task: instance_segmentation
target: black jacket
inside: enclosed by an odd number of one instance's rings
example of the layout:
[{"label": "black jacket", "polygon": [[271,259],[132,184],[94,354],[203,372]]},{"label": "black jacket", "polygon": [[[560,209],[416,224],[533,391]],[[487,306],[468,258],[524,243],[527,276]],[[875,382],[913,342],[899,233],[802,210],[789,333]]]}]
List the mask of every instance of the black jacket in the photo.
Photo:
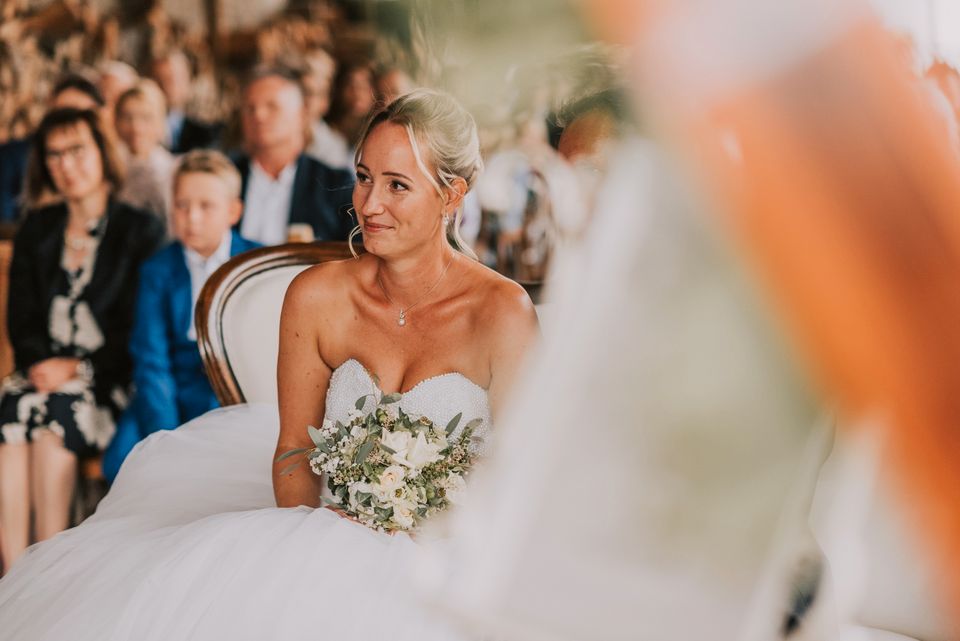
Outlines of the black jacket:
[{"label": "black jacket", "polygon": [[[292,193],[288,223],[310,223],[317,241],[345,241],[356,223],[350,212],[352,201],[353,175],[349,171],[332,168],[302,153],[298,158]],[[245,201],[250,172],[250,157],[242,156],[234,161],[242,177],[242,196]],[[240,221],[235,228],[240,229]]]},{"label": "black jacket", "polygon": [[220,145],[220,141],[224,127],[222,123],[206,123],[185,116],[178,140],[174,141],[170,153],[182,154],[198,148],[208,148],[217,149]]},{"label": "black jacket", "polygon": [[[106,222],[90,281],[80,296],[80,300],[86,301],[104,337],[104,344],[89,356],[94,371],[95,387],[98,397],[117,385],[127,386],[131,379],[132,365],[128,350],[140,264],[162,244],[165,236],[165,222],[151,213],[111,200],[106,215]],[[29,212],[15,237],[10,270],[8,306],[8,329],[17,370],[24,371],[37,362],[52,357],[74,355],[55,353],[49,329],[51,304],[66,277],[60,265],[68,216],[66,205],[59,204]]]}]

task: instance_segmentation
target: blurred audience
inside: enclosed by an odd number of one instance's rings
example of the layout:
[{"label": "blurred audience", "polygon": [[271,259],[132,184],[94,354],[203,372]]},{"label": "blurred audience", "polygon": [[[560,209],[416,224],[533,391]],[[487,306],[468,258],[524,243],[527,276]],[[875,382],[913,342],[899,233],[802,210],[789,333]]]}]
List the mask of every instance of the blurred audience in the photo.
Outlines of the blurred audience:
[{"label": "blurred audience", "polygon": [[[57,200],[59,196],[48,190],[41,190],[25,199],[23,194],[29,154],[33,141],[28,137],[12,140],[0,146],[0,222],[16,222],[20,219],[22,211],[27,208],[39,206]],[[105,102],[102,94],[94,82],[79,74],[67,74],[57,81],[49,97],[49,108],[68,107],[96,110],[101,116]]]},{"label": "blurred audience", "polygon": [[8,325],[17,370],[0,383],[0,547],[7,568],[29,544],[31,508],[37,540],[44,540],[67,527],[79,460],[100,454],[112,438],[117,418],[125,406],[131,379],[131,365],[128,349],[138,268],[163,240],[164,227],[155,216],[113,200],[112,195],[122,182],[123,170],[110,138],[94,111],[71,108],[55,108],[44,117],[34,138],[28,174],[28,190],[33,194],[53,191],[63,202],[30,212],[17,233],[10,270]]},{"label": "blurred audience", "polygon": [[308,124],[302,89],[296,74],[282,67],[263,67],[255,71],[244,92],[242,117],[244,144],[247,153],[235,161],[243,179],[244,214],[240,224],[241,234],[269,246],[288,241],[291,229],[302,230],[308,225],[315,240],[346,240],[354,224],[349,212],[353,177],[351,172],[329,167],[304,153]]},{"label": "blurred audience", "polygon": [[334,80],[332,102],[328,121],[334,130],[342,139],[351,157],[355,154],[356,145],[364,125],[376,101],[374,90],[372,70],[368,64],[349,64],[340,68]]},{"label": "blurred audience", "polygon": [[333,130],[326,120],[331,104],[331,93],[333,81],[336,71],[336,62],[329,54],[322,50],[318,50],[308,55],[305,61],[305,67],[301,82],[304,93],[305,107],[310,128],[311,141],[305,153],[333,168],[353,170],[354,159],[344,137]]},{"label": "blurred audience", "polygon": [[98,68],[99,76],[98,87],[104,99],[104,108],[101,115],[104,119],[104,123],[109,127],[114,128],[113,120],[117,101],[124,92],[135,85],[139,79],[137,72],[129,65],[118,61],[112,60],[102,63]]},{"label": "blurred audience", "polygon": [[212,150],[196,150],[186,154],[180,161],[174,174],[173,227],[176,240],[144,263],[141,270],[130,350],[134,365],[133,374],[135,392],[130,406],[118,424],[117,433],[104,456],[103,471],[109,481],[115,477],[125,457],[139,441],[155,431],[173,429],[219,405],[204,372],[197,344],[194,311],[201,288],[209,276],[232,256],[258,246],[230,229],[239,219],[242,211],[240,175],[232,163],[220,153]]},{"label": "blurred audience", "polygon": [[389,104],[398,97],[409,92],[414,89],[416,85],[408,73],[398,66],[386,66],[378,69],[375,79],[374,85],[376,93],[376,99],[383,104]]},{"label": "blurred audience", "polygon": [[172,153],[183,153],[196,148],[213,147],[217,145],[222,128],[220,124],[202,122],[188,115],[187,109],[191,94],[193,76],[188,58],[182,51],[173,49],[154,59],[151,66],[151,74],[166,96],[167,106],[165,142]]},{"label": "blurred audience", "polygon": [[169,228],[171,179],[175,163],[174,156],[161,145],[165,134],[165,118],[166,110],[164,94],[152,80],[142,80],[122,94],[116,102],[115,124],[117,133],[124,146],[127,175],[123,188],[117,194],[117,199],[157,214]]}]

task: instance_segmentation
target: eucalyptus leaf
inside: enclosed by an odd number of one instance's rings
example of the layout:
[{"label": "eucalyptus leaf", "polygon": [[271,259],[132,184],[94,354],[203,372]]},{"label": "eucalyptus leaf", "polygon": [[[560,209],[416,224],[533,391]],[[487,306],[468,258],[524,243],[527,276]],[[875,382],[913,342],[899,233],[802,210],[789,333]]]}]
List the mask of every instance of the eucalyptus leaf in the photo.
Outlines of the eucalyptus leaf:
[{"label": "eucalyptus leaf", "polygon": [[380,404],[391,404],[399,402],[402,398],[402,395],[398,393],[391,393],[381,397]]},{"label": "eucalyptus leaf", "polygon": [[290,457],[306,452],[309,448],[298,448],[296,449],[290,450],[282,454],[275,459],[275,462],[279,463],[279,462],[284,460]]},{"label": "eucalyptus leaf", "polygon": [[370,453],[376,441],[373,439],[367,439],[358,449],[354,461],[355,464],[362,464]]},{"label": "eucalyptus leaf", "polygon": [[308,433],[310,437],[314,444],[318,446],[325,441],[325,439],[319,430],[311,424],[308,428]]},{"label": "eucalyptus leaf", "polygon": [[392,454],[390,455],[396,454],[396,451],[386,446],[382,443],[380,445],[380,449],[387,453],[388,454]]},{"label": "eucalyptus leaf", "polygon": [[462,412],[455,415],[448,424],[445,429],[447,436],[453,433],[460,421],[462,417]]},{"label": "eucalyptus leaf", "polygon": [[291,464],[286,467],[280,472],[280,476],[284,476],[288,474],[297,468],[300,464],[300,462],[296,462]]},{"label": "eucalyptus leaf", "polygon": [[355,402],[355,407],[358,411],[362,411],[366,401],[366,395],[365,395],[361,397]]},{"label": "eucalyptus leaf", "polygon": [[465,429],[475,430],[477,428],[484,422],[481,418],[476,418],[467,423]]}]

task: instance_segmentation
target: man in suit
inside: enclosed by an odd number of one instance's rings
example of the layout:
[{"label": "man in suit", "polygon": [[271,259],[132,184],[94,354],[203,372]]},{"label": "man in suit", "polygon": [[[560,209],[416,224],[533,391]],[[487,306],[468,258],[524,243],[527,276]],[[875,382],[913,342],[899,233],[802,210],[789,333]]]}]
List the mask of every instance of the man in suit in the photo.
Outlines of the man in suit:
[{"label": "man in suit", "polygon": [[195,304],[205,281],[215,270],[233,256],[258,246],[231,229],[241,215],[240,176],[229,159],[214,150],[196,150],[184,156],[174,176],[173,227],[177,239],[145,262],[141,268],[134,323],[129,351],[133,361],[135,393],[130,406],[119,422],[116,434],[104,456],[103,465],[104,475],[112,481],[125,457],[141,439],[156,431],[173,429],[219,405],[205,374],[198,349],[194,318]]},{"label": "man in suit", "polygon": [[237,159],[236,164],[243,178],[244,213],[239,228],[243,235],[269,246],[286,242],[292,225],[309,226],[314,240],[346,240],[355,223],[350,213],[353,174],[349,171],[332,168],[305,154],[307,119],[302,89],[296,74],[281,68],[264,68],[256,71],[244,90],[242,113],[244,141],[248,154]]},{"label": "man in suit", "polygon": [[198,148],[214,148],[218,146],[223,127],[221,123],[205,123],[188,116],[185,110],[190,97],[191,77],[190,63],[182,51],[172,50],[154,59],[151,66],[151,76],[159,84],[167,99],[168,112],[166,121],[167,127],[167,145],[172,153],[179,154]]}]

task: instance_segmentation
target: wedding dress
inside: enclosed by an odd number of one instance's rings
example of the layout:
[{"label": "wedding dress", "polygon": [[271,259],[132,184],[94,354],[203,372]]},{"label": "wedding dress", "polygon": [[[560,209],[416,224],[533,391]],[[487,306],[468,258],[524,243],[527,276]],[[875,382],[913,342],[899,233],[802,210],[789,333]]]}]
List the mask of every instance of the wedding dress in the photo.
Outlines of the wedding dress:
[{"label": "wedding dress", "polygon": [[[173,431],[158,432],[137,447],[122,468],[114,486],[93,516],[77,527],[31,548],[0,583],[0,640],[145,641],[213,640],[384,639],[448,640],[462,638],[410,597],[410,562],[417,546],[407,534],[388,535],[370,530],[327,509],[275,508],[270,469],[278,431],[277,407],[270,405],[248,405],[215,410]],[[484,419],[476,434],[482,439],[491,424],[486,391],[459,373],[449,373],[426,379],[404,394],[397,405],[409,414],[426,416],[443,425],[461,411],[465,419]],[[345,422],[358,397],[378,391],[368,371],[357,360],[348,360],[333,372],[327,394],[325,417]]]}]

